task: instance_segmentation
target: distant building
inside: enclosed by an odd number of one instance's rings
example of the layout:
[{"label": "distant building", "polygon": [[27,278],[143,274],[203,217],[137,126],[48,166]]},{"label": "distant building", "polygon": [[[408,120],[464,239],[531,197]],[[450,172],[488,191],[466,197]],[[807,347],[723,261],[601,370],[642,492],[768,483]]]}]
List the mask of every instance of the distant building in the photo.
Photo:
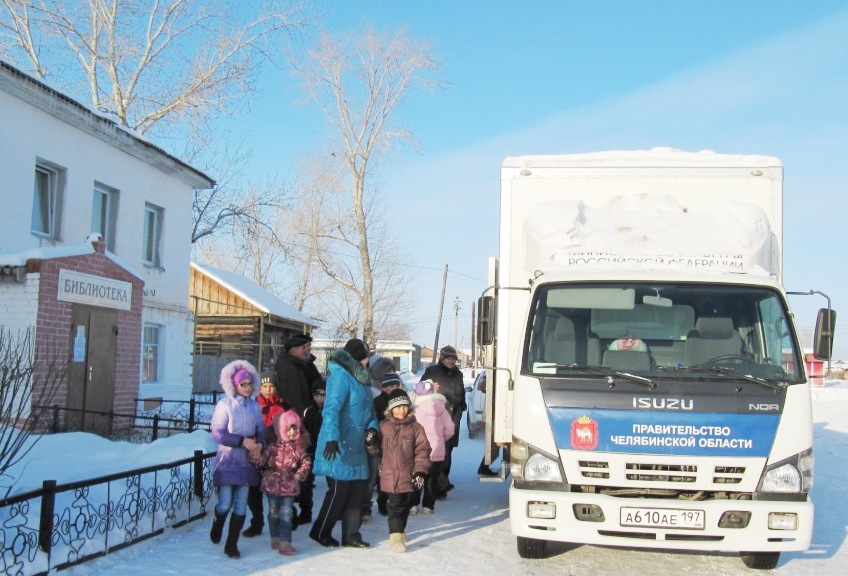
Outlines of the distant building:
[{"label": "distant building", "polygon": [[195,314],[193,389],[197,393],[219,389],[218,376],[221,366],[234,359],[248,360],[260,369],[272,367],[285,339],[290,335],[302,333],[310,334],[317,325],[313,320],[248,278],[210,265],[191,262],[190,305]]},{"label": "distant building", "polygon": [[[421,352],[422,348],[411,341],[393,340],[378,340],[375,350],[371,350],[373,354],[382,356],[392,359],[396,370],[400,373],[415,372],[421,368]],[[331,354],[336,350],[342,348],[347,340],[321,339],[314,339],[313,343],[312,352],[316,357],[316,365],[322,373],[326,374],[327,363]]]},{"label": "distant building", "polygon": [[37,345],[58,347],[56,353],[70,359],[70,368],[51,403],[63,408],[60,417],[79,428],[108,434],[113,424],[104,412],[135,413],[135,397],[144,396],[187,397],[190,392],[192,317],[187,304],[191,243],[189,233],[194,191],[215,185],[209,177],[109,119],[0,60],[0,123],[3,127],[3,153],[0,157],[0,200],[3,206],[3,225],[0,229],[0,326],[13,333],[34,329]]}]

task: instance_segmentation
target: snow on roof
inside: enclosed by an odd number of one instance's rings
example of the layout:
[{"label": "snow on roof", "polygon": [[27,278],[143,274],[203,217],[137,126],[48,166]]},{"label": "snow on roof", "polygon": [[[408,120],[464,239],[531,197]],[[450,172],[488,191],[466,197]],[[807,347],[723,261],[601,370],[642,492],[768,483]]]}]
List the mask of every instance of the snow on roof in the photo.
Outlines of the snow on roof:
[{"label": "snow on roof", "polygon": [[[92,242],[102,240],[99,234],[93,233],[82,243],[40,247],[13,253],[0,253],[0,267],[24,267],[29,260],[46,260],[58,258],[87,255],[95,253]],[[119,266],[139,278],[143,277],[140,273],[112,252],[106,250],[104,255]]]},{"label": "snow on roof", "polygon": [[219,283],[234,293],[263,311],[281,318],[287,319],[317,327],[316,322],[279,298],[279,297],[244,276],[209,265],[195,262],[191,262],[191,266]]}]

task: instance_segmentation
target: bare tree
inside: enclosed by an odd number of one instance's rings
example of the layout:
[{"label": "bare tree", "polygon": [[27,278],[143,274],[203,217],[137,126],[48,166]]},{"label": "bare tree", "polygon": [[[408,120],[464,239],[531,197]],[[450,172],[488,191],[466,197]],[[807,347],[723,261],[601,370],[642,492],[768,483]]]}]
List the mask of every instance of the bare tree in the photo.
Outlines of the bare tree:
[{"label": "bare tree", "polygon": [[58,354],[55,348],[48,346],[36,347],[35,342],[35,330],[31,329],[13,334],[11,330],[0,328],[0,477],[6,474],[7,470],[25,458],[38,439],[33,434],[46,429],[49,408],[58,388],[67,378],[67,360],[61,360],[67,354]]},{"label": "bare tree", "polygon": [[119,124],[154,139],[159,145],[188,143],[185,150],[180,150],[184,159],[224,178],[214,189],[196,192],[194,207],[193,243],[214,233],[230,220],[248,218],[253,209],[274,204],[274,195],[254,195],[244,189],[231,170],[247,161],[238,149],[225,152],[217,161],[194,154],[209,151],[211,139],[221,137],[213,131],[213,121],[223,116],[234,115],[246,107],[263,63],[273,59],[282,34],[296,29],[305,21],[305,11],[292,0],[267,0],[259,7],[253,2],[233,2],[223,0],[0,0],[0,56],[81,98]]},{"label": "bare tree", "polygon": [[[333,252],[343,257],[330,260],[327,249],[318,253],[321,267],[343,290],[356,296],[359,314],[346,314],[340,328],[350,331],[357,328],[349,323],[361,319],[362,335],[366,342],[376,343],[375,308],[381,289],[375,286],[376,263],[372,243],[384,232],[376,226],[379,217],[369,199],[375,192],[368,179],[378,158],[387,154],[400,142],[412,143],[411,132],[393,123],[394,112],[408,95],[416,90],[440,86],[434,75],[440,66],[429,52],[428,43],[421,39],[408,37],[403,30],[390,36],[367,30],[336,37],[322,32],[318,44],[301,59],[295,59],[294,65],[309,99],[320,107],[339,140],[339,155],[347,170],[350,202],[335,227],[327,227],[321,236],[331,244]],[[344,256],[352,251],[356,258],[354,266]]]},{"label": "bare tree", "polygon": [[[26,61],[37,76],[85,90],[93,107],[113,117],[116,122],[143,134],[157,127],[167,127],[173,134],[180,126],[187,133],[204,124],[213,114],[234,112],[243,93],[251,91],[261,62],[272,49],[279,33],[297,24],[301,12],[287,2],[269,1],[258,11],[248,2],[233,3],[221,0],[2,0],[5,8],[0,27],[4,32],[0,46],[3,55],[15,62]],[[68,66],[72,57],[77,66]]]}]

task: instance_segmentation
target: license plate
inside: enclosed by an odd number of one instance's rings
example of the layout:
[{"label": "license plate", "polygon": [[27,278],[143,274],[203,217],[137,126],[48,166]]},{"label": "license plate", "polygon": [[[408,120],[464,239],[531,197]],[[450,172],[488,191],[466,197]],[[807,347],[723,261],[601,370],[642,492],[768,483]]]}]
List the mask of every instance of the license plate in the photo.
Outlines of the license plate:
[{"label": "license plate", "polygon": [[704,529],[705,515],[704,510],[691,510],[656,508],[643,508],[621,507],[620,512],[620,526],[681,529]]}]

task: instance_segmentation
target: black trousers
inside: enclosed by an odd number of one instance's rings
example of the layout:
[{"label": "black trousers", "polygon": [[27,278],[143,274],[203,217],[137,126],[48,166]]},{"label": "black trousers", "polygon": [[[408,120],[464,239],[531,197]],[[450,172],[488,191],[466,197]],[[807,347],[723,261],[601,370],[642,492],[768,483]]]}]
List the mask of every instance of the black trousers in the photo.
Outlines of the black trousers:
[{"label": "black trousers", "polygon": [[437,462],[433,462],[430,470],[427,476],[423,492],[423,507],[434,510],[435,506],[435,502],[440,493],[438,486],[438,476],[444,471],[445,461],[439,461]]},{"label": "black trousers", "polygon": [[458,446],[463,412],[462,410],[457,409],[452,414],[452,419],[455,426],[455,431],[452,437],[446,441],[446,449],[444,473],[448,476],[450,474],[452,459],[452,452],[455,447]]},{"label": "black trousers", "polygon": [[389,533],[401,533],[405,532],[409,515],[410,508],[413,504],[416,497],[416,492],[409,492],[396,494],[390,493],[387,500],[388,521]]},{"label": "black trousers", "polygon": [[300,515],[302,516],[311,518],[313,510],[313,496],[314,490],[315,476],[311,471],[306,478],[301,484],[300,489],[300,493],[297,499],[297,502],[300,508]]},{"label": "black trousers", "polygon": [[249,487],[247,504],[251,514],[250,527],[261,529],[264,525],[263,496],[262,489],[258,485]]},{"label": "black trousers", "polygon": [[310,532],[310,536],[317,539],[329,537],[339,519],[342,523],[342,543],[348,543],[354,540],[361,539],[360,529],[362,521],[362,504],[367,492],[368,480],[355,480],[345,481],[327,477],[328,488],[320,510]]}]

